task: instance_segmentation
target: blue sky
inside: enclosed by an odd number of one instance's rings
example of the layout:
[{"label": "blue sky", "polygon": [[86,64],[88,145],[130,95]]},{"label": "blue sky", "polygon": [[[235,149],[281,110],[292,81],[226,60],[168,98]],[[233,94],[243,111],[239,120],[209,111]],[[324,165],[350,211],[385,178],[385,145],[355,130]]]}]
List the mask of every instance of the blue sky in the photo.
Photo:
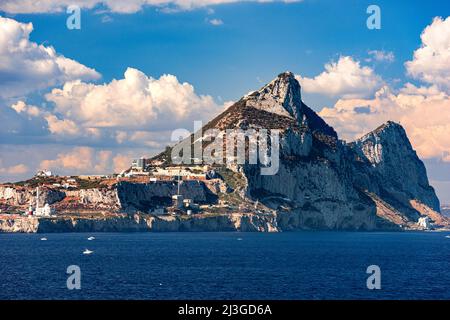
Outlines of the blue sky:
[{"label": "blue sky", "polygon": [[[95,10],[82,10],[82,30],[68,30],[65,25],[68,14],[31,14],[13,16],[21,22],[33,22],[34,28],[31,39],[38,43],[49,43],[63,54],[97,70],[103,75],[102,81],[108,82],[113,78],[120,78],[127,67],[131,66],[155,77],[165,73],[175,74],[182,81],[187,81],[195,86],[198,92],[229,100],[233,100],[267,82],[281,71],[290,70],[305,76],[313,76],[322,71],[324,63],[343,55],[365,58],[368,50],[375,49],[393,51],[399,62],[410,59],[413,51],[420,45],[419,35],[435,16],[448,16],[450,12],[450,3],[445,1],[410,1],[406,4],[400,1],[376,1],[382,9],[382,29],[374,31],[366,28],[366,8],[374,1],[358,1],[306,0],[298,3],[244,3],[220,5],[189,11],[167,14],[150,7],[134,14],[97,14]],[[402,62],[386,66],[382,64],[376,66],[376,70],[387,78],[402,78],[405,72]],[[222,19],[224,25],[212,27],[205,19]],[[103,24],[101,18],[106,15],[114,20]]]},{"label": "blue sky", "polygon": [[[351,1],[307,0],[291,3],[276,1],[263,3],[235,0],[227,4],[203,5],[210,2],[166,0],[167,5],[153,6],[153,0],[132,0],[122,3],[130,6],[117,8],[107,0],[88,0],[89,8],[81,7],[81,30],[66,29],[65,1],[46,0],[32,6],[21,0],[6,0],[0,4],[0,119],[4,125],[0,129],[0,181],[23,179],[32,175],[35,170],[47,166],[62,174],[111,172],[123,167],[134,157],[154,154],[168,143],[171,130],[181,126],[191,128],[193,119],[208,120],[232,101],[270,81],[280,72],[290,70],[296,74],[303,88],[303,100],[334,126],[344,139],[351,139],[376,127],[384,121],[394,120],[403,124],[418,154],[425,160],[430,177],[444,203],[450,200],[450,125],[450,24],[450,2],[438,0],[422,1]],[[370,30],[366,27],[367,7],[376,3],[381,9],[381,30]],[[355,110],[362,106],[369,110],[368,114],[360,115]],[[134,93],[128,102],[120,93],[129,91]],[[21,47],[21,41],[26,41],[26,50]],[[55,54],[47,53],[50,47],[54,48]],[[77,161],[81,154],[85,161]],[[109,159],[108,165],[99,165]],[[149,109],[140,108],[148,103]]]}]

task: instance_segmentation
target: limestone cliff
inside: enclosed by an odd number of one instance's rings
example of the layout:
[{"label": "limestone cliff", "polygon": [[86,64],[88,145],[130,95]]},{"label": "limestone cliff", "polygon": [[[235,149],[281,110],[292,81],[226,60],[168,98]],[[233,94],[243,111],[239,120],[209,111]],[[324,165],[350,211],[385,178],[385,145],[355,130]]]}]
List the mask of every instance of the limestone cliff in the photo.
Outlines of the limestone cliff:
[{"label": "limestone cliff", "polygon": [[[31,204],[35,204],[36,200],[36,195],[37,193],[35,189],[26,187],[18,186],[0,185],[0,200],[4,201],[8,204],[15,206],[27,206]],[[40,205],[47,203],[52,204],[62,200],[65,196],[65,193],[55,189],[47,188],[41,188],[39,194],[39,201]]]},{"label": "limestone cliff", "polygon": [[417,201],[437,212],[440,210],[440,204],[434,190],[429,184],[424,164],[418,157],[411,145],[404,129],[398,124],[390,121],[373,131],[352,143],[348,145],[357,155],[355,160],[359,163],[355,167],[359,169],[355,176],[355,183],[361,187],[374,193],[415,220],[421,212],[412,206],[410,201]]},{"label": "limestone cliff", "polygon": [[125,214],[118,214],[114,217],[94,218],[59,217],[55,218],[19,217],[7,219],[0,219],[0,232],[39,233],[72,232],[192,232],[233,231],[256,232],[275,232],[280,231],[276,224],[276,219],[272,216],[257,215],[250,213],[236,213],[231,215],[214,215],[208,214],[191,217],[159,216],[136,214],[129,215]]}]

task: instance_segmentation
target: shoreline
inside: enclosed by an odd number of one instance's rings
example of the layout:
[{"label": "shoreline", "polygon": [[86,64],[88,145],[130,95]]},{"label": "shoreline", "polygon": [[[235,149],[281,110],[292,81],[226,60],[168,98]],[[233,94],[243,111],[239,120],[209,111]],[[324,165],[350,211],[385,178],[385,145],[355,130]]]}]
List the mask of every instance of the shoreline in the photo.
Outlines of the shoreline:
[{"label": "shoreline", "polygon": [[47,233],[102,232],[212,232],[236,231],[261,232],[280,232],[274,217],[264,216],[248,213],[241,214],[203,215],[193,216],[188,218],[179,216],[158,216],[143,214],[126,215],[126,214],[110,217],[96,218],[64,217],[39,218],[37,217],[19,217],[8,219],[0,219],[0,233]]},{"label": "shoreline", "polygon": [[381,228],[366,229],[362,228],[330,228],[324,227],[310,228],[300,225],[285,223],[283,219],[274,215],[262,215],[254,213],[233,213],[231,214],[207,214],[188,216],[159,216],[144,214],[117,214],[106,217],[88,218],[71,216],[57,217],[26,217],[22,216],[0,219],[0,233],[77,233],[110,232],[125,233],[148,232],[288,232],[292,231],[313,232],[323,231],[340,232],[448,232],[450,229],[425,230],[421,229]]}]

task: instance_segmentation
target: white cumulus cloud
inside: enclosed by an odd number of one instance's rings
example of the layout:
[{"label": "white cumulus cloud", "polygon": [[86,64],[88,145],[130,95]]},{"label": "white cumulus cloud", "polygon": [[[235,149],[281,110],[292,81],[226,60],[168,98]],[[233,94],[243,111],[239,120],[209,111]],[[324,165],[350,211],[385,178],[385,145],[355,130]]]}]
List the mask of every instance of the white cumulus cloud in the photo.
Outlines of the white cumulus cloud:
[{"label": "white cumulus cloud", "polygon": [[388,120],[399,122],[405,128],[412,143],[421,158],[438,158],[444,161],[450,162],[450,96],[435,86],[427,87],[417,87],[408,83],[402,89],[395,93],[389,87],[384,87],[377,92],[372,99],[340,99],[333,108],[325,108],[318,114],[322,117],[336,129],[342,138],[349,140],[353,140],[372,130]]},{"label": "white cumulus cloud", "polygon": [[412,60],[405,63],[408,74],[415,78],[431,84],[435,84],[447,90],[450,90],[450,16],[445,19],[438,17],[437,16],[429,26],[427,26],[421,35],[422,44],[420,48],[415,51]]},{"label": "white cumulus cloud", "polygon": [[22,96],[37,90],[61,84],[65,82],[77,79],[88,80],[100,79],[100,75],[93,69],[87,67],[71,59],[65,57],[57,53],[53,47],[49,46],[40,45],[29,40],[30,34],[33,30],[33,25],[30,23],[21,23],[13,19],[0,17],[0,98],[8,98]]},{"label": "white cumulus cloud", "polygon": [[381,77],[375,73],[373,69],[367,66],[361,66],[360,62],[349,56],[341,56],[337,62],[332,62],[325,65],[325,71],[313,78],[297,76],[304,92],[323,94],[332,97],[357,98],[370,96],[372,94],[383,85],[383,81]]},{"label": "white cumulus cloud", "polygon": [[18,164],[7,167],[4,167],[2,161],[2,159],[0,159],[0,174],[16,175],[28,173],[29,169],[26,165],[22,164]]},{"label": "white cumulus cloud", "polygon": [[110,168],[110,162],[112,159],[112,152],[107,150],[102,150],[96,151],[95,149],[87,147],[76,147],[68,152],[62,152],[57,155],[56,159],[44,160],[40,163],[40,168],[43,169],[61,170],[67,169],[72,170],[75,172],[81,172],[102,173]]},{"label": "white cumulus cloud", "polygon": [[175,128],[180,125],[184,125],[194,120],[203,120],[220,111],[222,107],[216,104],[211,96],[201,95],[196,94],[193,86],[188,83],[180,83],[174,75],[164,75],[157,79],[147,76],[137,69],[129,68],[125,71],[123,79],[113,80],[109,83],[99,85],[77,81],[66,83],[61,89],[56,88],[46,95],[46,99],[55,104],[55,111],[63,115],[65,119],[70,120],[84,127],[109,128],[139,130],[157,130],[170,127]]},{"label": "white cumulus cloud", "polygon": [[182,127],[192,132],[194,121],[201,121],[205,123],[225,108],[228,103],[217,105],[211,96],[197,94],[191,84],[179,82],[174,75],[164,75],[157,79],[147,76],[137,69],[129,68],[125,71],[124,78],[103,84],[86,83],[78,80],[65,83],[62,88],[55,88],[45,96],[46,102],[39,106],[26,103],[23,99],[4,109],[2,117],[9,117],[9,124],[17,124],[12,127],[4,126],[9,141],[39,140],[40,143],[66,143],[99,147],[104,146],[145,147],[153,151],[161,150],[170,143],[171,131]]}]

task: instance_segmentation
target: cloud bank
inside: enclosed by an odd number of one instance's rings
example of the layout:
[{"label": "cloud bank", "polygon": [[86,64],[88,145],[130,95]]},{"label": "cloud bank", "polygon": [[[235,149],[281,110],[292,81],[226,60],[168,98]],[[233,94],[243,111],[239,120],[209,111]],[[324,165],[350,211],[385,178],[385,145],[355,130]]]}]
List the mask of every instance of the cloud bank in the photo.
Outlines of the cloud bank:
[{"label": "cloud bank", "polygon": [[42,0],[38,1],[32,0],[2,0],[0,3],[0,11],[14,14],[23,13],[53,13],[64,12],[69,5],[77,5],[85,9],[91,9],[99,5],[104,6],[111,12],[126,14],[136,13],[146,6],[150,6],[164,8],[172,7],[172,10],[190,10],[198,8],[216,5],[243,2],[258,2],[262,3],[273,2],[282,2],[286,3],[299,2],[303,0],[125,0],[127,1],[119,0]]},{"label": "cloud bank", "polygon": [[303,91],[309,93],[317,93],[326,95],[332,97],[356,98],[365,97],[373,93],[383,85],[383,81],[381,77],[375,73],[373,69],[367,66],[362,66],[360,62],[349,56],[341,56],[337,62],[331,62],[325,65],[325,71],[312,78],[297,76],[298,80],[301,84]]},{"label": "cloud bank", "polygon": [[41,45],[29,40],[29,38],[34,26],[30,23],[21,23],[12,19],[0,17],[0,98],[7,99],[13,97],[23,96],[40,89],[44,89],[77,79],[84,80],[95,80],[100,78],[100,74],[92,68],[87,67],[76,61],[65,57],[57,53],[53,47]]},{"label": "cloud bank", "polygon": [[439,86],[446,90],[450,90],[450,16],[445,19],[438,17],[433,20],[431,25],[427,26],[421,35],[422,44],[420,48],[415,51],[412,60],[405,63],[406,69],[409,75],[416,79],[418,79],[430,84],[434,84]]}]

